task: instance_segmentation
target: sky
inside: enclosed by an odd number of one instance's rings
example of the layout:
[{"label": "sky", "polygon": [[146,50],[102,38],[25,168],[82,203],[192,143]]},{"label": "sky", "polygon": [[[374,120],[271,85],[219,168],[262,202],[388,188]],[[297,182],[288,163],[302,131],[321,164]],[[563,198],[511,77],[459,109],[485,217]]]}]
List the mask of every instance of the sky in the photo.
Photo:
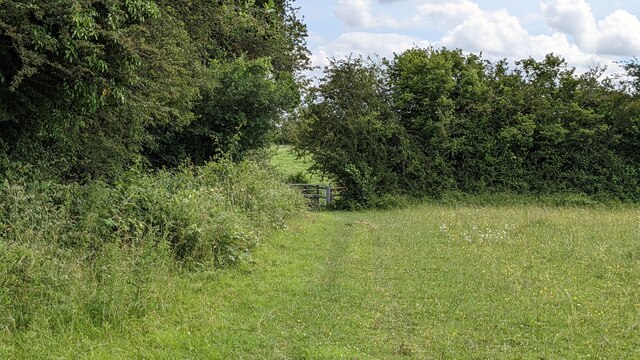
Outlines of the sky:
[{"label": "sky", "polygon": [[616,62],[640,57],[640,0],[396,0],[295,0],[295,4],[309,29],[308,47],[312,53],[313,65],[322,67],[328,64],[328,58],[339,58],[354,54],[392,58],[394,54],[413,47],[458,48],[468,53],[482,54],[483,58],[494,61],[507,58],[512,64],[515,60],[531,57],[541,60],[548,52],[563,56],[571,66],[582,72],[598,65],[607,65],[608,74],[622,71]]}]

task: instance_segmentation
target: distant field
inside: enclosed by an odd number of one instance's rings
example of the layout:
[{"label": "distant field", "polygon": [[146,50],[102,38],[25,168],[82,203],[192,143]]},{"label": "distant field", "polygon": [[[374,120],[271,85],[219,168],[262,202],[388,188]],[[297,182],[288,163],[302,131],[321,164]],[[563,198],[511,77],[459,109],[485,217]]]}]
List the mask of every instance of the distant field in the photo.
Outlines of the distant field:
[{"label": "distant field", "polygon": [[107,324],[89,331],[51,331],[44,327],[13,337],[0,333],[0,358],[72,357],[89,358],[342,359],[516,359],[571,359],[578,358],[639,359],[640,351],[640,209],[594,209],[517,206],[488,207],[424,205],[402,210],[371,212],[320,212],[309,215],[261,246],[249,262],[235,269],[157,278],[158,308],[143,318],[114,328]]},{"label": "distant field", "polygon": [[325,183],[329,180],[322,178],[319,174],[310,172],[309,169],[313,163],[313,162],[309,157],[299,158],[291,151],[291,146],[285,145],[281,145],[279,146],[275,146],[271,148],[273,155],[271,163],[275,168],[286,176],[294,175],[302,173],[310,183]]}]

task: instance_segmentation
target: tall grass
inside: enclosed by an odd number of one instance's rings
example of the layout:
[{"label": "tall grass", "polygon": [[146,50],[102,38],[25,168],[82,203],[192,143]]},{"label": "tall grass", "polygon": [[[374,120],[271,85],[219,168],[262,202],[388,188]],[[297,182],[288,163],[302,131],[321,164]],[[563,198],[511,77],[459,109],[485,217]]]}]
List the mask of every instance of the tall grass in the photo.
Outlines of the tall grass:
[{"label": "tall grass", "polygon": [[163,171],[153,174],[132,172],[115,185],[96,182],[86,185],[6,180],[0,185],[0,336],[25,331],[33,327],[65,328],[105,326],[118,327],[133,319],[144,317],[150,309],[158,305],[157,279],[166,276],[176,269],[224,266],[250,257],[250,251],[269,232],[285,226],[286,220],[302,211],[304,202],[300,195],[284,186],[273,173],[254,163],[235,164],[224,162],[200,167],[186,167],[176,172]]}]

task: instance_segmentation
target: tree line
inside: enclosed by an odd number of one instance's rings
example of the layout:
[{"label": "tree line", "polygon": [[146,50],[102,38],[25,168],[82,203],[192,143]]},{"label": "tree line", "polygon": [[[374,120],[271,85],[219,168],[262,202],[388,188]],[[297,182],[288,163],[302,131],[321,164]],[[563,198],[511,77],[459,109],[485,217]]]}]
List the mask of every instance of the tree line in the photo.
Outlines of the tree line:
[{"label": "tree line", "polygon": [[240,161],[250,151],[268,146],[281,121],[289,118],[298,150],[312,154],[317,168],[347,188],[345,198],[352,207],[367,205],[387,195],[434,196],[447,192],[581,193],[634,201],[640,199],[640,66],[636,60],[624,63],[624,77],[605,77],[601,66],[581,74],[553,53],[540,60],[528,58],[511,65],[505,61],[491,62],[459,50],[413,48],[380,63],[353,57],[333,61],[316,86],[307,87],[302,75],[310,66],[306,41],[307,30],[291,0],[55,0],[4,0],[0,2],[0,174],[68,182],[98,179],[113,182],[128,168],[172,169],[186,163],[201,165],[217,157]]},{"label": "tree line", "polygon": [[154,168],[170,168],[186,162],[201,164],[219,155],[238,160],[251,150],[265,145],[283,113],[289,112],[300,103],[300,73],[310,65],[305,41],[306,28],[290,0],[221,0],[211,1],[171,0],[2,0],[0,4],[0,174],[16,173],[65,181],[98,179],[113,180],[126,168],[140,164]]},{"label": "tree line", "polygon": [[606,77],[604,67],[596,67],[580,75],[560,57],[550,54],[540,61],[530,58],[518,61],[512,66],[506,61],[491,62],[459,50],[414,48],[397,55],[391,60],[373,61],[356,57],[334,60],[324,70],[324,75],[310,91],[294,135],[300,151],[312,154],[318,170],[333,177],[341,185],[346,187],[345,204],[349,207],[367,206],[388,195],[438,196],[446,192],[483,193],[502,192],[536,194],[572,193],[634,201],[640,198],[640,66],[636,60],[623,63],[626,75]]}]

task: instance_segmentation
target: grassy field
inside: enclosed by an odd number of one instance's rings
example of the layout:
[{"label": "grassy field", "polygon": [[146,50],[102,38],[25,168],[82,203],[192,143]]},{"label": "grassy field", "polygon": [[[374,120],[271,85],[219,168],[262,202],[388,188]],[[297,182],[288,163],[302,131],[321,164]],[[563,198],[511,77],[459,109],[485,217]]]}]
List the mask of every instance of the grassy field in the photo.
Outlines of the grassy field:
[{"label": "grassy field", "polygon": [[273,146],[270,150],[273,154],[270,163],[281,173],[286,177],[298,174],[302,174],[309,181],[307,182],[316,184],[325,183],[329,180],[320,176],[319,174],[310,172],[309,169],[312,166],[313,162],[309,157],[299,158],[293,153],[289,145]]},{"label": "grassy field", "polygon": [[230,359],[464,359],[559,359],[563,358],[640,359],[640,209],[601,209],[557,208],[536,206],[494,207],[423,205],[402,210],[352,213],[315,212],[263,244],[249,262],[232,269],[158,276],[157,280],[157,309],[139,319],[114,327],[107,323],[97,327],[51,331],[45,326],[15,335],[0,331],[0,358],[207,358]]}]

